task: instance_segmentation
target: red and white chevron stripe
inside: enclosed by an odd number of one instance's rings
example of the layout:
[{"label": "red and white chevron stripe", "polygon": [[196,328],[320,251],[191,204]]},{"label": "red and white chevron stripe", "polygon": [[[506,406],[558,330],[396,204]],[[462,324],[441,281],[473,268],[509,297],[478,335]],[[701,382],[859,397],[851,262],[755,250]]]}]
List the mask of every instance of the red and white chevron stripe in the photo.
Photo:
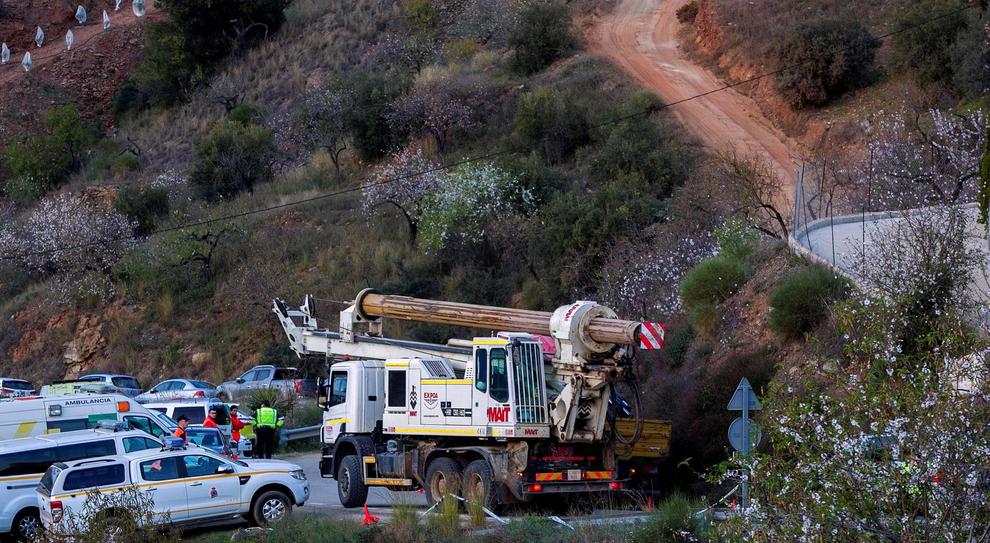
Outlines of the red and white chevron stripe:
[{"label": "red and white chevron stripe", "polygon": [[646,350],[652,350],[661,348],[664,342],[665,329],[662,323],[642,322],[640,328],[640,348]]}]

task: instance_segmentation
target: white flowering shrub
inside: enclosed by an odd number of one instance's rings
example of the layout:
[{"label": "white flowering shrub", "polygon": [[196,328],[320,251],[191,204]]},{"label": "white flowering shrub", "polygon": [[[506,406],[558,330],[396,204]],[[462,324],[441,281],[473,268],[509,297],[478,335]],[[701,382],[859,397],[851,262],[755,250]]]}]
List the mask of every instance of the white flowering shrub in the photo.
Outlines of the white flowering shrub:
[{"label": "white flowering shrub", "polygon": [[[751,459],[753,486],[753,510],[748,518],[723,527],[724,532],[749,531],[754,541],[894,541],[957,542],[986,540],[990,524],[990,399],[987,387],[988,368],[985,354],[985,342],[967,333],[955,317],[940,316],[927,321],[925,327],[909,326],[902,305],[887,298],[859,297],[835,312],[846,340],[845,356],[832,372],[809,370],[788,385],[778,385],[765,400],[761,419],[769,448]],[[971,385],[960,390],[960,375]]]},{"label": "white flowering shrub", "polygon": [[22,222],[0,232],[0,252],[15,259],[21,266],[42,276],[54,276],[57,290],[64,294],[85,293],[113,296],[113,286],[110,276],[112,268],[136,243],[133,232],[135,227],[124,215],[114,209],[100,210],[71,194],[60,194],[41,200]]},{"label": "white flowering shrub", "polygon": [[495,165],[488,163],[481,164],[473,163],[458,168],[443,178],[439,186],[423,200],[420,214],[421,244],[430,251],[438,251],[452,245],[470,245],[485,239],[488,222],[501,214],[508,216],[517,212],[531,210],[535,204],[535,199],[530,191],[521,185],[518,179]]},{"label": "white flowering shrub", "polygon": [[378,167],[366,183],[363,192],[363,208],[368,215],[374,214],[379,206],[387,204],[393,206],[399,210],[407,221],[410,239],[414,242],[417,237],[420,212],[419,204],[424,197],[442,184],[447,174],[441,164],[425,156],[421,147],[413,144],[390,156],[383,164]]},{"label": "white flowering shrub", "polygon": [[982,109],[974,108],[965,112],[931,110],[928,114],[912,118],[902,113],[884,116],[868,128],[868,146],[858,173],[861,191],[868,200],[869,210],[907,209],[936,204],[955,204],[975,201],[979,187],[978,173],[986,139],[987,115]]}]

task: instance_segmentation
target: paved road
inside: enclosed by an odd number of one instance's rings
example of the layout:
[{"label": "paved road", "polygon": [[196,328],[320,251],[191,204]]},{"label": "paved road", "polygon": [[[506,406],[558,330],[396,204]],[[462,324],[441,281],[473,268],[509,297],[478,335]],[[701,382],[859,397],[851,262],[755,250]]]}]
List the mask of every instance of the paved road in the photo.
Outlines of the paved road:
[{"label": "paved road", "polygon": [[[722,87],[726,84],[708,71],[684,56],[678,46],[679,23],[675,11],[688,0],[622,0],[609,15],[597,21],[590,33],[591,48],[634,77],[644,86],[657,93],[665,103],[671,103]],[[796,142],[784,136],[764,115],[754,100],[733,89],[728,89],[676,105],[670,110],[694,136],[715,152],[734,150],[744,155],[755,155],[769,160],[784,183],[782,197],[790,201],[799,147]]]},{"label": "paved road", "polygon": [[[311,498],[303,509],[311,512],[316,511],[324,513],[345,516],[350,515],[363,516],[363,509],[346,509],[341,505],[338,495],[335,479],[325,479],[321,477],[318,464],[321,456],[318,452],[287,456],[280,456],[279,459],[297,464],[304,469],[311,486]],[[390,517],[394,504],[408,504],[426,510],[425,497],[419,492],[395,492],[379,487],[374,487],[369,490],[368,502],[369,510],[372,514],[384,518]]]}]

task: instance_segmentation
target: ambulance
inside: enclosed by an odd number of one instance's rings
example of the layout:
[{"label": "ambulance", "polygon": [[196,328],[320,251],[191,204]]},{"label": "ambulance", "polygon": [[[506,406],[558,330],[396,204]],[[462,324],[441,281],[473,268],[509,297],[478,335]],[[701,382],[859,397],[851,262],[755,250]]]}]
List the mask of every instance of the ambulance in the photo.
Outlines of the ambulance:
[{"label": "ambulance", "polygon": [[123,422],[130,428],[144,431],[157,437],[172,435],[176,427],[176,423],[163,414],[149,410],[133,400],[119,394],[79,394],[53,397],[25,397],[0,400],[0,440],[21,438],[63,432],[95,428],[103,421]]}]

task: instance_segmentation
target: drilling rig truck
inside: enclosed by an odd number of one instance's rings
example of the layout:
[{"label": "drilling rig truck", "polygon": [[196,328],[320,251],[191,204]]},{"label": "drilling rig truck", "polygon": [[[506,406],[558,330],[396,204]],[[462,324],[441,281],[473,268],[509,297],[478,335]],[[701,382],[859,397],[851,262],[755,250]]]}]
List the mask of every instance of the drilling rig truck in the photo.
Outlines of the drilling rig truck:
[{"label": "drilling rig truck", "polygon": [[[386,295],[367,288],[341,313],[337,332],[318,325],[315,300],[308,295],[297,310],[276,298],[273,309],[297,355],[326,355],[328,375],[320,380],[319,402],[323,409],[321,475],[336,479],[341,503],[347,508],[364,505],[370,485],[397,490],[423,490],[430,504],[452,493],[491,508],[548,494],[620,491],[637,477],[637,470],[652,470],[667,451],[670,422],[643,420],[639,412],[639,392],[633,373],[634,350],[659,348],[664,338],[661,324],[620,320],[610,308],[584,300],[547,312],[492,307]],[[415,321],[490,330],[497,335],[437,344],[390,338],[383,335],[383,319]]]}]

